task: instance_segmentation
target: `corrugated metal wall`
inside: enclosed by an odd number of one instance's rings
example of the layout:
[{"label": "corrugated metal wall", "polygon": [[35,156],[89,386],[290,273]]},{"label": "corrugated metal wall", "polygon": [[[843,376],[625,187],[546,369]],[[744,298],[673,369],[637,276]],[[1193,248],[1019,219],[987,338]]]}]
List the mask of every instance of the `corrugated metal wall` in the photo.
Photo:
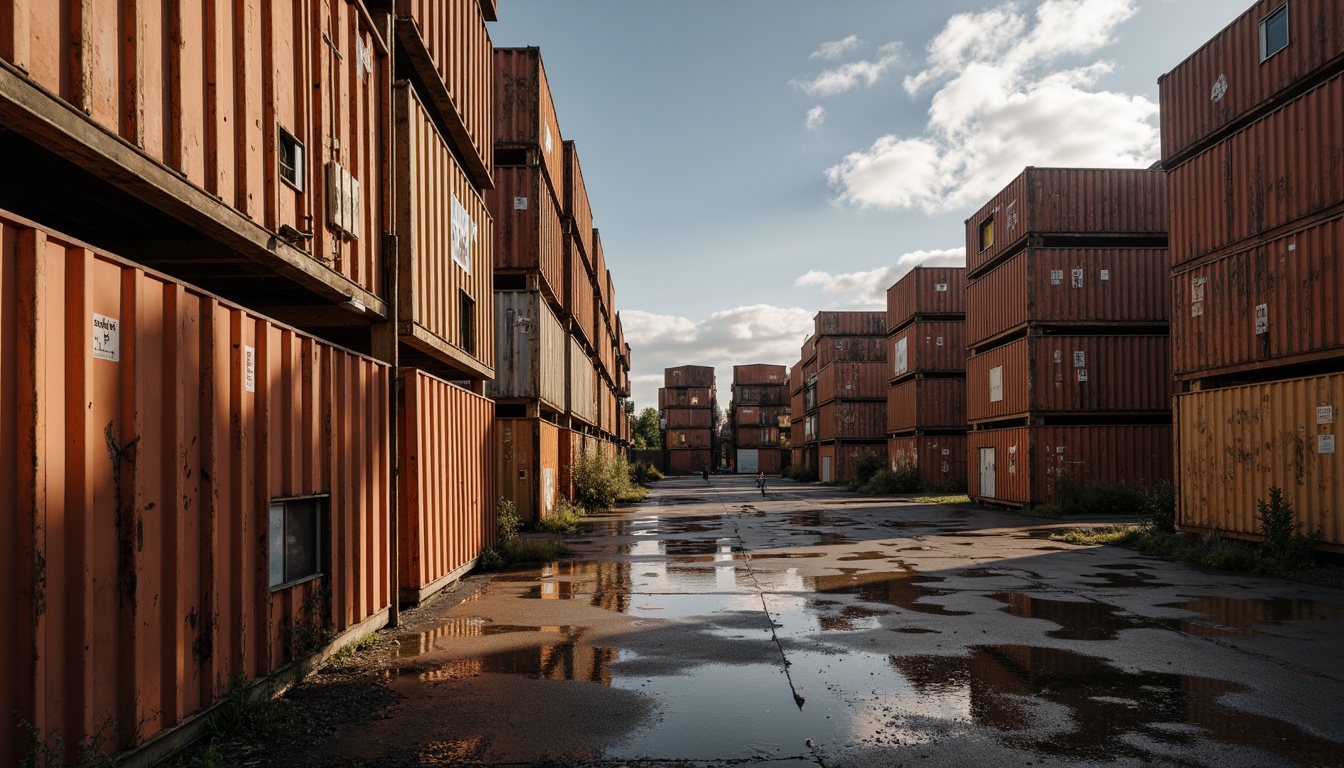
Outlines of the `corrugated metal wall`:
[{"label": "corrugated metal wall", "polygon": [[560,495],[560,430],[556,425],[537,419],[498,419],[496,423],[495,457],[500,496],[513,501],[521,518],[526,521],[535,522],[553,512]]},{"label": "corrugated metal wall", "polygon": [[892,332],[916,316],[939,315],[963,315],[966,310],[966,268],[947,267],[943,268],[915,267],[905,276],[888,288],[886,296],[887,304],[887,331]]},{"label": "corrugated metal wall", "polygon": [[888,461],[893,470],[904,464],[912,465],[919,470],[921,479],[926,483],[940,483],[965,482],[967,478],[967,438],[965,434],[957,435],[941,435],[894,437],[888,440]]},{"label": "corrugated metal wall", "polygon": [[966,321],[956,320],[952,321],[917,321],[908,325],[884,342],[889,377],[900,377],[915,373],[940,372],[958,372],[966,370]]},{"label": "corrugated metal wall", "polygon": [[838,362],[825,366],[818,372],[817,385],[817,403],[823,403],[836,399],[851,400],[874,400],[886,398],[888,377],[886,363],[879,362]]},{"label": "corrugated metal wall", "polygon": [[590,358],[576,339],[570,336],[568,344],[569,349],[567,360],[569,386],[567,400],[567,410],[572,416],[596,427],[598,417],[597,386],[597,377]]},{"label": "corrugated metal wall", "polygon": [[488,208],[495,223],[494,263],[496,270],[538,269],[542,280],[542,290],[558,304],[566,299],[564,237],[559,208],[543,177],[539,166],[523,167],[498,167],[494,169],[495,188],[487,193]]},{"label": "corrugated metal wall", "polygon": [[840,439],[879,440],[886,440],[886,401],[864,402],[834,401],[820,406],[819,413],[819,439],[823,441]]},{"label": "corrugated metal wall", "polygon": [[[561,132],[544,65],[538,48],[495,49],[493,56],[495,140],[500,145],[520,144],[534,146],[539,152],[540,168],[544,169],[546,185],[556,201],[563,201],[564,155]],[[496,165],[495,173],[496,185],[500,184],[499,174],[503,169]]]},{"label": "corrugated metal wall", "polygon": [[887,412],[887,431],[894,433],[914,430],[943,429],[967,429],[966,404],[966,378],[946,378],[924,379],[908,379],[888,388]]},{"label": "corrugated metal wall", "polygon": [[576,242],[589,271],[590,283],[595,277],[592,267],[593,250],[593,217],[575,142],[566,139],[563,143],[563,160],[565,168],[562,200],[564,213],[569,220],[569,233]]},{"label": "corrugated metal wall", "polygon": [[[1064,426],[1022,427],[970,432],[968,436],[968,481],[970,494],[974,499],[1022,504],[1044,503],[1054,496],[1058,478],[1065,472],[1082,481],[1102,480],[1143,484],[1149,484],[1172,479],[1172,427],[1168,425],[1110,425],[1106,426]],[[995,452],[994,493],[989,495],[981,486],[979,461],[981,448],[993,448]]]},{"label": "corrugated metal wall", "polygon": [[486,384],[486,394],[495,399],[537,399],[558,411],[564,410],[566,403],[566,356],[569,340],[547,302],[538,293],[519,291],[498,291],[494,293],[496,310],[494,318],[496,346],[495,378]]}]

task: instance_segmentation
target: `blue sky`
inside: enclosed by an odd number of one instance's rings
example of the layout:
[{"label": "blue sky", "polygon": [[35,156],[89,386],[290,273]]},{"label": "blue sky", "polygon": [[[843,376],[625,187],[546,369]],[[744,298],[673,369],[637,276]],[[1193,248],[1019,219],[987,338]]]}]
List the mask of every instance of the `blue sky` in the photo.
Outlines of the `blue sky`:
[{"label": "blue sky", "polygon": [[1027,166],[1143,167],[1158,159],[1157,80],[1250,6],[1249,0],[918,0],[502,0],[491,33],[495,46],[540,46],[565,138],[576,140],[633,359],[635,406],[655,405],[664,367],[685,364],[715,365],[724,392],[734,364],[795,363],[814,314],[821,309],[883,309],[885,288],[918,263],[961,264],[965,218]]}]

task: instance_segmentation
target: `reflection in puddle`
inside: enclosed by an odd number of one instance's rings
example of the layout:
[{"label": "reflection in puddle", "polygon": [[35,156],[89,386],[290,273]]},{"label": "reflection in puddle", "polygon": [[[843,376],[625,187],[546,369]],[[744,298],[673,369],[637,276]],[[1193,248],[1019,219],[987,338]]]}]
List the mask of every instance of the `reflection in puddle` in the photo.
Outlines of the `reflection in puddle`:
[{"label": "reflection in puddle", "polygon": [[1211,621],[1185,620],[1177,622],[1180,630],[1191,634],[1218,636],[1232,634],[1251,636],[1258,634],[1257,626],[1270,626],[1297,621],[1344,621],[1344,607],[1310,600],[1283,598],[1250,599],[1210,596],[1185,602],[1165,604],[1161,607],[1180,609],[1210,617]]},{"label": "reflection in puddle", "polygon": [[1042,619],[1059,625],[1060,629],[1047,632],[1047,636],[1063,639],[1095,641],[1115,639],[1119,630],[1147,626],[1144,621],[1136,617],[1119,615],[1120,608],[1107,604],[1091,601],[1064,601],[1041,598],[1019,593],[991,594],[992,599],[1006,603],[1005,611],[1016,617]]},{"label": "reflection in puddle", "polygon": [[840,561],[865,561],[886,559],[888,555],[879,551],[869,551],[865,552],[856,552],[837,558]]},{"label": "reflection in puddle", "polygon": [[863,572],[856,569],[842,569],[839,575],[815,576],[805,577],[804,581],[807,587],[823,594],[854,594],[864,601],[893,605],[909,611],[946,616],[969,615],[968,611],[952,611],[934,603],[922,602],[922,598],[948,595],[949,591],[936,589],[925,586],[926,582],[939,580],[908,571],[901,573],[877,573]]}]

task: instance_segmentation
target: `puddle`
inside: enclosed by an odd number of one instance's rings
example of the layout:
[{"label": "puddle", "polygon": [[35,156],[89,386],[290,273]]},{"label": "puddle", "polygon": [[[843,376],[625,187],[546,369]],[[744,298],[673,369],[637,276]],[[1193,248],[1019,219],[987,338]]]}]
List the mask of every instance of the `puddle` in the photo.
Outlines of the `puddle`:
[{"label": "puddle", "polygon": [[394,654],[398,658],[416,658],[441,649],[438,642],[454,638],[481,637],[533,632],[544,633],[569,633],[573,631],[573,627],[563,626],[530,626],[494,624],[480,617],[466,617],[455,619],[436,628],[421,633],[396,635],[393,639],[398,642]]},{"label": "puddle", "polygon": [[879,551],[871,551],[867,552],[859,552],[853,553],[837,558],[840,561],[859,561],[882,560],[887,559],[888,555]]},{"label": "puddle", "polygon": [[930,577],[911,572],[895,573],[876,573],[862,572],[855,569],[842,569],[839,575],[811,576],[804,578],[806,587],[822,594],[845,594],[854,595],[866,602],[888,604],[910,611],[945,616],[956,616],[969,615],[968,611],[953,611],[935,603],[923,602],[924,598],[946,595],[950,592],[928,587],[925,582],[937,580]]},{"label": "puddle", "polygon": [[1206,616],[1209,620],[1191,619],[1166,621],[1181,631],[1202,636],[1225,636],[1229,635],[1252,636],[1259,634],[1258,627],[1282,625],[1288,622],[1333,621],[1344,621],[1344,607],[1310,600],[1286,598],[1250,599],[1210,596],[1183,602],[1161,604],[1166,608],[1177,608]]},{"label": "puddle", "polygon": [[1004,610],[1011,615],[1023,618],[1043,619],[1059,625],[1061,629],[1046,631],[1047,636],[1062,639],[1091,641],[1115,639],[1120,630],[1152,626],[1151,622],[1136,617],[1119,615],[1121,610],[1115,606],[1093,601],[1074,602],[1041,598],[1019,593],[999,593],[988,597],[1006,604]]}]

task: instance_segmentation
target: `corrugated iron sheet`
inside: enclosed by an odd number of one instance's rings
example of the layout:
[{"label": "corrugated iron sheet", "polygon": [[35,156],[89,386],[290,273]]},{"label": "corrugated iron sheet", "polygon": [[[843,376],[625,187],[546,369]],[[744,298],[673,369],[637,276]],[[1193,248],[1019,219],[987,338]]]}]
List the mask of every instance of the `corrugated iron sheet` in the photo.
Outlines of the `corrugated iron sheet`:
[{"label": "corrugated iron sheet", "polygon": [[882,400],[886,397],[888,386],[888,379],[885,362],[838,362],[822,367],[818,373],[817,386],[817,403],[823,403],[838,399],[845,400]]},{"label": "corrugated iron sheet", "polygon": [[[1172,479],[1172,427],[1165,425],[1112,425],[1108,426],[1065,426],[1023,427],[969,432],[968,437],[968,477],[969,493],[973,499],[1019,504],[1035,504],[1047,502],[1055,495],[1058,479],[1065,473],[1081,481],[1101,480],[1149,485]],[[982,449],[993,450],[994,492],[982,486]]]},{"label": "corrugated iron sheet", "polygon": [[713,389],[715,385],[715,371],[713,367],[689,365],[665,368],[664,379],[665,388],[686,388]]},{"label": "corrugated iron sheet", "polygon": [[887,430],[894,433],[930,429],[963,429],[967,428],[966,405],[966,380],[962,378],[945,378],[925,379],[921,378],[908,380],[889,387],[887,403]]},{"label": "corrugated iron sheet", "polygon": [[740,405],[785,405],[789,401],[784,385],[740,385],[733,388],[733,402]]},{"label": "corrugated iron sheet", "polygon": [[966,269],[949,267],[942,268],[916,267],[887,290],[887,333],[895,330],[916,316],[941,315],[964,315],[966,311]]},{"label": "corrugated iron sheet", "polygon": [[666,432],[666,447],[671,450],[700,449],[706,449],[711,447],[713,432],[711,428],[696,428],[690,427],[674,428],[669,426]]},{"label": "corrugated iron sheet", "polygon": [[534,522],[549,515],[555,508],[559,495],[560,429],[553,424],[539,419],[497,419],[495,426],[495,467],[499,488],[498,495],[513,502],[520,517],[525,521]]},{"label": "corrugated iron sheet", "polygon": [[494,318],[496,345],[495,378],[486,383],[486,394],[495,400],[518,399],[539,400],[558,412],[566,408],[566,355],[569,339],[549,306],[538,292],[499,291],[494,293],[496,312]]},{"label": "corrugated iron sheet", "polygon": [[[820,445],[816,450],[816,468],[819,478],[824,482],[845,482],[854,478],[856,462],[866,453],[874,453],[886,464],[886,442],[875,443],[833,443]],[[830,467],[830,477],[826,476],[825,469],[829,461]]]},{"label": "corrugated iron sheet", "polygon": [[563,189],[563,210],[566,218],[570,236],[576,240],[590,271],[590,279],[595,279],[591,260],[594,254],[593,233],[593,218],[590,202],[583,177],[575,142],[566,139],[563,144],[565,170]]},{"label": "corrugated iron sheet", "polygon": [[[564,154],[560,127],[540,49],[530,48],[495,48],[493,56],[493,112],[495,139],[501,145],[526,145],[534,148],[550,194],[558,201],[563,197]],[[497,165],[494,172],[497,186],[502,168]]]},{"label": "corrugated iron sheet", "polygon": [[916,373],[956,373],[966,370],[966,322],[959,320],[943,321],[916,321],[893,334],[884,344],[888,365],[888,375],[894,379]]},{"label": "corrugated iron sheet", "polygon": [[598,418],[597,387],[597,375],[591,360],[579,342],[571,337],[568,344],[567,366],[569,384],[567,398],[567,411],[571,416],[596,427]]},{"label": "corrugated iron sheet", "polygon": [[788,378],[787,368],[781,365],[763,364],[752,364],[750,365],[734,365],[733,370],[733,385],[770,385],[777,386],[786,385]]},{"label": "corrugated iron sheet", "polygon": [[888,459],[890,467],[894,470],[902,465],[910,465],[918,469],[922,480],[929,484],[965,483],[967,478],[967,436],[963,435],[952,435],[892,437],[888,442]]},{"label": "corrugated iron sheet", "polygon": [[559,304],[567,298],[564,239],[558,203],[547,188],[539,165],[520,167],[496,167],[494,171],[495,188],[487,193],[488,209],[495,224],[494,263],[496,270],[538,270],[541,280],[541,290]]},{"label": "corrugated iron sheet", "polygon": [[698,474],[706,468],[713,469],[715,465],[711,452],[707,447],[703,449],[677,450],[668,450],[668,474],[678,475]]},{"label": "corrugated iron sheet", "polygon": [[820,405],[818,425],[819,430],[818,434],[820,441],[837,440],[859,440],[882,441],[885,446],[886,434],[886,401],[845,401],[837,400]]},{"label": "corrugated iron sheet", "polygon": [[566,298],[562,305],[562,309],[567,315],[571,331],[590,346],[595,345],[597,338],[597,318],[595,312],[595,299],[591,272],[580,244],[576,237],[571,233],[563,238],[564,247],[565,281]]},{"label": "corrugated iron sheet", "polygon": [[674,407],[698,407],[707,409],[712,407],[713,390],[706,387],[676,387],[668,388],[659,388],[659,408]]},{"label": "corrugated iron sheet", "polygon": [[667,408],[661,414],[667,421],[667,428],[671,429],[693,427],[709,429],[712,425],[713,411],[707,408]]},{"label": "corrugated iron sheet", "polygon": [[805,376],[838,362],[882,361],[886,359],[887,347],[884,336],[827,336],[817,338],[817,353],[813,361],[805,367]]},{"label": "corrugated iron sheet", "polygon": [[[884,336],[887,330],[885,313],[878,311],[823,311],[814,316],[814,337],[843,336]],[[804,359],[808,358],[805,350]]]}]

